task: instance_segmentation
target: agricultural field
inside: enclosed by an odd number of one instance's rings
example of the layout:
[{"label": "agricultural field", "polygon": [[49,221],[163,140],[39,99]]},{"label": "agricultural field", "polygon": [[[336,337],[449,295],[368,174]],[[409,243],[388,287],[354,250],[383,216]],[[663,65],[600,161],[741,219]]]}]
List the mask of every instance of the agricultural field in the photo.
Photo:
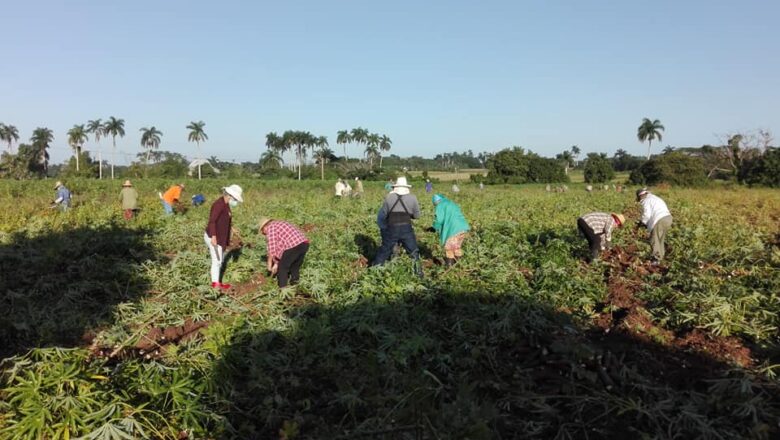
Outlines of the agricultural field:
[{"label": "agricultural field", "polygon": [[[575,182],[566,193],[547,193],[542,185],[477,187],[466,183],[455,196],[441,183],[442,192],[460,204],[474,229],[464,245],[465,257],[453,268],[444,267],[437,237],[423,230],[432,223],[432,204],[422,188],[414,188],[424,212],[416,227],[424,261],[425,279],[413,277],[410,260],[403,255],[382,268],[366,267],[379,245],[375,221],[384,182],[367,182],[363,198],[334,200],[331,182],[187,181],[186,197],[202,191],[210,201],[172,217],[164,218],[156,194],[173,182],[149,180],[135,182],[144,204],[138,219],[123,221],[117,200],[121,181],[68,181],[75,207],[65,214],[49,208],[53,181],[0,181],[0,415],[0,439],[217,439],[415,439],[780,438],[780,349],[778,331],[780,304],[780,191],[724,187],[713,189],[656,188],[674,214],[667,259],[661,267],[648,265],[646,232],[628,227],[615,233],[615,245],[596,264],[585,264],[586,244],[576,231],[577,216],[595,210],[624,212],[630,227],[639,216],[632,192],[586,191]],[[299,224],[311,241],[299,288],[280,291],[265,271],[265,242],[255,227],[261,214]],[[225,294],[208,288],[209,257],[202,236],[211,202],[227,183],[242,184],[246,202],[234,210],[234,225],[239,232],[224,279],[235,287]]]}]

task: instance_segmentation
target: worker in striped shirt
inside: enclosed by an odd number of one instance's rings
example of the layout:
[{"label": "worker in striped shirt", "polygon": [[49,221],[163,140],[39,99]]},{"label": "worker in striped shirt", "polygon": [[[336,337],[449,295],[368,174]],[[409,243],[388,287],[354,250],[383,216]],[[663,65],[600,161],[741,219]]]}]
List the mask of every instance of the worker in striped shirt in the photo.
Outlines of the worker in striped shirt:
[{"label": "worker in striped shirt", "polygon": [[292,285],[298,284],[300,269],[304,261],[305,256],[309,248],[309,242],[305,235],[297,228],[291,224],[283,221],[266,218],[262,218],[259,224],[260,232],[266,236],[267,246],[267,265],[268,271],[277,276],[278,286],[282,288],[287,286],[288,282]]},{"label": "worker in striped shirt", "polygon": [[605,249],[608,243],[610,243],[612,238],[612,231],[614,227],[622,227],[624,223],[625,219],[623,215],[618,213],[593,212],[584,215],[577,219],[578,230],[584,234],[587,240],[590,248],[589,262],[597,260],[600,251]]}]

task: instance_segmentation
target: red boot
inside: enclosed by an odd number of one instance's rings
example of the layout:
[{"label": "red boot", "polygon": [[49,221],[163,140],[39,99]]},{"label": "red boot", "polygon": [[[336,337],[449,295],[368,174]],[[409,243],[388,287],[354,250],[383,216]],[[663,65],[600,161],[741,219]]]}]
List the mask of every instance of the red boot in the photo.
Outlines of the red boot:
[{"label": "red boot", "polygon": [[220,283],[219,286],[219,288],[223,290],[227,290],[231,288],[233,286],[230,284],[224,283]]}]

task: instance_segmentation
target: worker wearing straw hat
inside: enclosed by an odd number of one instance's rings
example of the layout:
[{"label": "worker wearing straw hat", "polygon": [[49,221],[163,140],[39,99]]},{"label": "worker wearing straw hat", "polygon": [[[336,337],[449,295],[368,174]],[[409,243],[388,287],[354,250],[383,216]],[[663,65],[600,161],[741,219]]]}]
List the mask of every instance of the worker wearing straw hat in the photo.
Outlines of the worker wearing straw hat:
[{"label": "worker wearing straw hat", "polygon": [[58,206],[62,212],[67,211],[71,204],[71,192],[60,180],[55,183],[54,189],[56,192],[56,198],[53,202],[53,206]]},{"label": "worker wearing straw hat", "polygon": [[260,219],[259,230],[266,237],[267,245],[267,268],[270,273],[277,276],[278,286],[284,289],[288,284],[295,285],[299,282],[301,267],[309,248],[309,242],[304,233],[290,223],[265,217]]},{"label": "worker wearing straw hat", "polygon": [[399,242],[414,261],[414,270],[417,276],[422,277],[423,275],[417,241],[412,225],[412,219],[420,219],[420,209],[416,197],[410,193],[411,186],[407,182],[406,177],[401,176],[392,186],[393,190],[385,198],[383,207],[386,218],[386,235],[376,255],[372,265],[376,266],[384,264],[392,255],[395,244]]},{"label": "worker wearing straw hat", "polygon": [[119,196],[125,220],[131,220],[138,209],[138,194],[135,188],[134,189],[130,180],[125,180],[122,186],[122,189]]},{"label": "worker wearing straw hat", "polygon": [[598,259],[600,251],[605,249],[611,242],[612,236],[612,232],[615,227],[622,227],[625,221],[625,217],[621,214],[617,213],[593,212],[584,215],[577,219],[578,230],[585,236],[589,244],[590,253],[588,260],[592,262]]},{"label": "worker wearing straw hat", "polygon": [[243,202],[243,189],[239,186],[234,184],[223,188],[223,196],[216,199],[212,205],[207,226],[204,233],[204,240],[209,250],[211,261],[211,267],[210,271],[211,281],[211,287],[224,290],[232,288],[230,284],[222,283],[222,274],[224,267],[224,263],[225,249],[229,246],[232,223],[232,208]]}]

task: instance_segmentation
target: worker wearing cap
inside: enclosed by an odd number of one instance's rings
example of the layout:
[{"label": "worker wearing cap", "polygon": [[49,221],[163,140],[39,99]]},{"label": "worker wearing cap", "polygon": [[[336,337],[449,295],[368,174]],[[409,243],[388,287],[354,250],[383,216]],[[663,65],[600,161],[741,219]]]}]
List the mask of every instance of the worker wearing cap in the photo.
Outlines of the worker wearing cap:
[{"label": "worker wearing cap", "polygon": [[617,213],[593,212],[582,216],[577,220],[578,230],[584,234],[589,244],[590,251],[589,260],[591,262],[597,260],[600,251],[605,249],[611,242],[612,236],[612,232],[615,227],[622,227],[625,221],[624,215]]},{"label": "worker wearing cap", "polygon": [[435,218],[432,229],[440,234],[440,244],[445,248],[445,266],[453,266],[462,256],[462,244],[470,228],[468,223],[463,214],[459,205],[440,194],[436,194],[432,197],[432,201],[435,207]]},{"label": "worker wearing cap", "polygon": [[261,218],[259,225],[260,232],[266,237],[267,245],[267,268],[270,273],[277,276],[278,287],[283,288],[289,284],[294,285],[299,282],[300,270],[309,248],[309,242],[304,233],[290,223],[278,220],[273,220],[269,218]]},{"label": "worker wearing cap", "polygon": [[56,197],[53,203],[60,208],[60,210],[64,212],[67,211],[71,204],[71,193],[67,187],[60,181],[56,181],[54,188],[56,192]]},{"label": "worker wearing cap", "polygon": [[644,225],[648,230],[650,234],[650,241],[654,263],[660,262],[665,257],[665,237],[672,224],[672,216],[665,202],[659,197],[649,192],[647,188],[642,188],[636,191],[637,202],[642,206],[642,214],[638,226]]},{"label": "worker wearing cap", "polygon": [[387,195],[383,203],[383,208],[386,220],[386,238],[378,250],[372,265],[382,265],[391,257],[396,243],[400,243],[415,262],[414,267],[415,272],[419,277],[423,276],[418,246],[411,220],[420,218],[420,209],[416,197],[410,193],[411,185],[407,185],[407,178],[402,176],[393,185],[393,191]]},{"label": "worker wearing cap", "polygon": [[133,218],[135,212],[138,208],[138,194],[129,179],[123,183],[120,195],[120,200],[125,220],[129,220]]},{"label": "worker wearing cap", "polygon": [[183,183],[179,183],[170,187],[165,193],[160,196],[163,207],[166,215],[173,215],[173,207],[180,201],[182,193],[185,187]]},{"label": "worker wearing cap", "polygon": [[211,267],[210,271],[211,281],[211,287],[224,290],[232,288],[230,284],[221,283],[221,279],[224,262],[225,250],[229,246],[232,223],[232,208],[243,202],[243,189],[239,186],[234,184],[224,188],[222,197],[217,198],[214,202],[211,207],[208,223],[204,233],[204,240],[209,250],[211,261]]}]

